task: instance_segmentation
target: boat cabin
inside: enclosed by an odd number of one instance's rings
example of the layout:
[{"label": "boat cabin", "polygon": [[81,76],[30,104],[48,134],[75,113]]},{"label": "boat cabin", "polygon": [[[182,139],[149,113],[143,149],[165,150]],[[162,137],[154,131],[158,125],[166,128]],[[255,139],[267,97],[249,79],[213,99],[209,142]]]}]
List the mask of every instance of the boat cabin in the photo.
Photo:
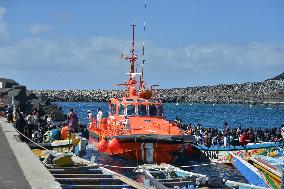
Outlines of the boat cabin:
[{"label": "boat cabin", "polygon": [[141,98],[128,98],[124,97],[122,98],[114,98],[110,99],[109,103],[110,113],[113,116],[140,116],[163,117],[163,107],[162,102],[155,99],[146,99],[148,100]]}]

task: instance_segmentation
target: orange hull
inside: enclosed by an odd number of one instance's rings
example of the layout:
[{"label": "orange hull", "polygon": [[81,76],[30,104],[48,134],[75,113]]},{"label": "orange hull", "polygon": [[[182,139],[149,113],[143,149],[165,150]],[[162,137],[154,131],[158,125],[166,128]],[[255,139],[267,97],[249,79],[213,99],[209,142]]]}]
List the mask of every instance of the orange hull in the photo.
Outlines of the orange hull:
[{"label": "orange hull", "polygon": [[[122,143],[124,142],[119,142],[119,147],[114,149],[110,149],[108,148],[103,152],[111,156],[116,156],[124,159],[144,162],[151,163],[171,163],[175,161],[178,157],[180,155],[188,152],[188,150],[186,150],[192,146],[189,144],[186,145],[182,144],[175,144],[153,143],[142,143],[128,142]],[[93,138],[91,138],[90,141],[93,144],[97,146],[98,142]]]}]

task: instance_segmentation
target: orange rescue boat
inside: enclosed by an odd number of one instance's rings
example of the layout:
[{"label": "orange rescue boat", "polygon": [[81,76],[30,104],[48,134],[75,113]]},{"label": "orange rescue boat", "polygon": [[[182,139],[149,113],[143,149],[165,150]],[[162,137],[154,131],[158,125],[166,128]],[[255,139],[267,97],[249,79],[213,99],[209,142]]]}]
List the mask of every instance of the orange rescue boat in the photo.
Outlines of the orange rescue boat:
[{"label": "orange rescue boat", "polygon": [[[162,102],[157,98],[155,89],[156,85],[151,86],[149,90],[145,84],[143,76],[143,68],[144,60],[143,60],[141,73],[135,73],[135,64],[138,58],[135,54],[134,45],[134,37],[135,25],[132,25],[132,40],[131,55],[123,58],[130,61],[130,71],[128,81],[123,84],[117,84],[125,86],[124,96],[120,98],[116,97],[109,99],[109,114],[108,118],[104,118],[100,121],[94,120],[89,125],[89,131],[92,141],[96,142],[97,149],[101,152],[127,159],[141,161],[151,163],[170,163],[176,160],[179,155],[188,153],[192,151],[194,141],[193,136],[187,135],[180,129],[176,123],[172,123],[164,119]],[[135,78],[140,75],[139,79]]]}]

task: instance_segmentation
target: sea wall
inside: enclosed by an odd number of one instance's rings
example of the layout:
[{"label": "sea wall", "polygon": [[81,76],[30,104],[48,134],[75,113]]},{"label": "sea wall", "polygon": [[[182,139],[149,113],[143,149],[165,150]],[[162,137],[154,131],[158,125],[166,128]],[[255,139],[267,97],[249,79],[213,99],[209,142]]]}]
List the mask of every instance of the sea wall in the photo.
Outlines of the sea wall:
[{"label": "sea wall", "polygon": [[[242,104],[246,103],[261,104],[284,104],[284,80],[267,80],[262,82],[251,82],[240,84],[231,84],[227,85],[223,84],[211,86],[188,87],[186,88],[160,89],[157,90],[157,95],[163,102],[167,102],[194,103],[235,103]],[[107,102],[108,99],[114,96],[122,96],[122,90],[33,90],[32,93],[36,94],[40,99],[44,99],[50,101],[79,102]]]}]

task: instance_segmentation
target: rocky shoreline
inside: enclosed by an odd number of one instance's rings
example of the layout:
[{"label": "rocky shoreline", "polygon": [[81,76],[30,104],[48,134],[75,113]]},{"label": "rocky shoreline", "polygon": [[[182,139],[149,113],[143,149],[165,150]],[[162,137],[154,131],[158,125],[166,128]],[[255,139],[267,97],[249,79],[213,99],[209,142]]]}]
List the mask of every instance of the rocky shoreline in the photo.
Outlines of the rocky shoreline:
[{"label": "rocky shoreline", "polygon": [[41,116],[48,115],[53,118],[54,121],[61,121],[65,120],[63,113],[60,107],[50,103],[52,102],[48,100],[49,99],[39,97],[26,88],[26,86],[21,85],[17,82],[11,79],[1,78],[0,79],[0,113],[3,117],[5,111],[8,106],[15,108],[22,112],[27,113],[31,113],[32,109],[36,109]]},{"label": "rocky shoreline", "polygon": [[[274,79],[261,82],[251,82],[240,84],[222,84],[211,86],[205,86],[181,88],[165,89],[158,89],[157,94],[158,98],[164,102],[175,103],[202,103],[221,104],[225,103],[244,104],[267,104],[284,105],[284,80],[280,78],[276,80]],[[60,101],[63,102],[107,102],[110,97],[117,96],[122,96],[122,90],[102,90],[34,90],[31,92],[35,94],[41,99],[44,99],[49,101],[56,102]]]}]

